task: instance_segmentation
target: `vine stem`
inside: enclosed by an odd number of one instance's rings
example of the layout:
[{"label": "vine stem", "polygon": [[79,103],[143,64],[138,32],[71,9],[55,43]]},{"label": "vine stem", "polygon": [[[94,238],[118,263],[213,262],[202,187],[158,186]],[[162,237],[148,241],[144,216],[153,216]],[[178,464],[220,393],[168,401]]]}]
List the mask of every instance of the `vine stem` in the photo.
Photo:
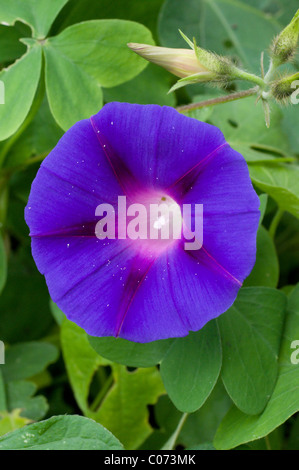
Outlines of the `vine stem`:
[{"label": "vine stem", "polygon": [[237,79],[239,79],[252,82],[259,86],[262,89],[264,89],[266,84],[265,83],[264,79],[260,77],[242,70],[238,69],[237,70],[234,77]]},{"label": "vine stem", "polygon": [[181,418],[179,422],[177,427],[174,432],[171,436],[163,446],[161,450],[173,450],[174,448],[179,435],[185,423],[187,418],[189,415],[189,413],[184,413]]},{"label": "vine stem", "polygon": [[269,233],[272,239],[273,240],[274,240],[277,228],[284,212],[282,209],[278,209],[276,213],[271,222],[269,229]]},{"label": "vine stem", "polygon": [[267,450],[272,450],[271,448],[270,439],[269,441],[269,436],[267,436],[269,435],[265,436],[265,441]]},{"label": "vine stem", "polygon": [[111,387],[113,383],[114,379],[112,373],[106,380],[100,390],[98,394],[93,402],[90,407],[90,410],[96,412],[104,398]]},{"label": "vine stem", "polygon": [[245,98],[253,95],[257,93],[260,87],[254,87],[247,90],[238,92],[232,94],[219,97],[207,100],[197,103],[192,103],[188,105],[184,105],[176,108],[178,112],[184,112],[193,110],[200,109],[207,106],[213,106],[218,104],[225,103]]},{"label": "vine stem", "polygon": [[276,69],[275,65],[272,59],[271,60],[268,71],[267,72],[264,79],[265,81],[265,83],[269,83],[271,80]]}]

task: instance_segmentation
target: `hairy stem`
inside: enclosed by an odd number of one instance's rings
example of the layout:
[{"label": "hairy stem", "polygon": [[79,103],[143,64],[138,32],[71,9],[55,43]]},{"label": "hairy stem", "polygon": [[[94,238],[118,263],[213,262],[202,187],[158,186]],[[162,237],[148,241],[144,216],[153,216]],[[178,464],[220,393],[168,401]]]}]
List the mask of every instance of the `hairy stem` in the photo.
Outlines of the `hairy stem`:
[{"label": "hairy stem", "polygon": [[264,89],[266,85],[264,79],[256,75],[246,72],[242,70],[238,69],[235,75],[235,79],[239,79],[252,82],[259,86],[262,90]]},{"label": "hairy stem", "polygon": [[203,101],[198,103],[194,103],[187,105],[180,106],[176,108],[179,112],[184,112],[203,108],[207,106],[212,106],[233,101],[251,96],[257,93],[259,88],[255,87],[244,91],[237,92],[232,94],[219,97]]},{"label": "hairy stem", "polygon": [[267,72],[265,76],[265,83],[269,83],[271,80],[276,69],[275,64],[274,66],[273,60],[271,60],[268,71]]}]

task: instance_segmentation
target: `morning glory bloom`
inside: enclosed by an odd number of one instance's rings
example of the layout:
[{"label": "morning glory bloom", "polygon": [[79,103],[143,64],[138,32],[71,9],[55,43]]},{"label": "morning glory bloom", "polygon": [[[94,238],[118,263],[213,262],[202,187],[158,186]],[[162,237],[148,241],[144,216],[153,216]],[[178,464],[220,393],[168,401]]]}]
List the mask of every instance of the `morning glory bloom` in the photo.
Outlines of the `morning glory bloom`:
[{"label": "morning glory bloom", "polygon": [[[123,103],[109,103],[95,116],[79,122],[69,129],[43,162],[33,183],[25,215],[32,240],[32,253],[39,270],[45,277],[51,297],[69,319],[79,325],[91,336],[118,336],[135,342],[147,342],[165,338],[186,336],[189,331],[197,331],[209,321],[227,310],[233,303],[242,284],[254,266],[256,251],[256,236],[259,218],[259,200],[251,184],[247,165],[242,155],[231,148],[218,128],[183,115],[172,108],[153,105],[146,106]],[[158,233],[164,228],[170,229],[166,238],[150,237],[150,233]],[[163,211],[150,213],[150,209],[160,203],[164,203]],[[170,217],[167,210],[174,207],[175,217]],[[194,230],[199,217],[201,231]],[[142,225],[145,232],[138,237],[138,231]],[[145,208],[139,214],[135,207]],[[114,225],[110,235],[107,227]],[[202,238],[196,246],[198,235]]]}]

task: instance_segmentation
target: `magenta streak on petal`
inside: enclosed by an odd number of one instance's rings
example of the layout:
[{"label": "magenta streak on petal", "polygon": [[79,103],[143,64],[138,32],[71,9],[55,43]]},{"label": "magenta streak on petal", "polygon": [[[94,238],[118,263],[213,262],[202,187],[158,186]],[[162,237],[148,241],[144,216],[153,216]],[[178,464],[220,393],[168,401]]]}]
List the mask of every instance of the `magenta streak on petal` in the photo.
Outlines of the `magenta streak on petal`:
[{"label": "magenta streak on petal", "polygon": [[[115,335],[117,337],[119,336],[127,314],[130,307],[135,297],[137,292],[141,285],[144,281],[150,269],[156,260],[158,258],[151,259],[147,259],[136,256],[132,263],[132,266],[126,282],[125,290],[118,317],[116,324]],[[141,265],[141,268],[137,267]]]},{"label": "magenta streak on petal", "polygon": [[[86,193],[87,194],[92,196],[93,197],[99,197],[100,200],[101,198],[101,202],[105,202],[110,203],[111,201],[104,199],[102,195],[98,195],[87,190],[87,189],[77,185],[76,183],[75,183],[71,185],[77,188],[81,191]],[[65,183],[70,184],[70,183],[71,182],[64,178],[63,177],[47,167],[48,166],[43,165],[42,168],[54,176],[62,181],[67,182]]]},{"label": "magenta streak on petal", "polygon": [[105,155],[113,171],[118,182],[123,190],[125,195],[129,197],[133,195],[141,189],[139,183],[132,174],[123,161],[111,148],[109,144],[105,138],[103,134],[97,127],[92,117],[90,119],[94,131]]},{"label": "magenta streak on petal", "polygon": [[[79,280],[71,287],[58,299],[56,299],[57,303],[59,301],[68,294],[75,288],[83,281],[89,277],[95,274],[99,271],[104,267],[105,267],[108,260],[104,260],[106,261],[103,263],[94,270],[88,273]],[[122,250],[118,252],[113,256],[109,258],[109,261],[112,261],[127,250],[130,246],[130,245],[127,246],[122,249]]]},{"label": "magenta streak on petal", "polygon": [[[176,313],[177,311],[178,316],[183,324],[185,325],[188,330],[191,330],[191,326],[190,323],[187,318],[185,319],[180,313],[179,308],[176,307]],[[175,283],[171,282],[169,282],[169,286],[170,294],[172,298],[174,305],[176,306],[176,303],[174,294],[173,289],[173,285],[175,285]],[[169,278],[171,278],[170,271],[170,262],[169,253],[167,253],[167,270]]]},{"label": "magenta streak on petal", "polygon": [[199,171],[209,162],[215,157],[219,150],[228,145],[227,141],[219,146],[209,154],[190,169],[183,175],[172,184],[167,190],[175,190],[181,197],[185,195],[195,182],[197,178]]},{"label": "magenta streak on petal", "polygon": [[[234,276],[211,255],[203,245],[200,250],[200,252],[204,252],[208,258],[209,260],[209,266],[212,268],[217,268],[221,274],[222,273],[226,277],[235,283],[242,287],[242,282],[239,280]],[[188,251],[187,253],[197,259],[194,255],[195,251]]]},{"label": "magenta streak on petal", "polygon": [[65,236],[70,237],[76,237],[95,238],[95,232],[96,221],[84,223],[79,225],[67,227],[49,232],[43,233],[29,233],[32,238],[54,237],[60,238],[64,238]]}]

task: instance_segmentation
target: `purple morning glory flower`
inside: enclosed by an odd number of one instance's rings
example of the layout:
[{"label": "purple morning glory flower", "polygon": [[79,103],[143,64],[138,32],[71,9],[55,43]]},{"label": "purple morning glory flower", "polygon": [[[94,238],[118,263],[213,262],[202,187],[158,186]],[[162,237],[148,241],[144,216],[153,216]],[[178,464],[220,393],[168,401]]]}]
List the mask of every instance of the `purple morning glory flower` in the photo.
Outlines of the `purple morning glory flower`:
[{"label": "purple morning glory flower", "polygon": [[[33,183],[25,215],[32,239],[32,253],[38,268],[45,276],[51,297],[67,316],[93,336],[118,336],[137,342],[147,342],[165,338],[184,336],[203,327],[208,321],[220,315],[232,305],[242,284],[254,265],[256,250],[256,235],[259,218],[259,200],[252,186],[244,157],[229,146],[218,128],[180,114],[172,108],[153,105],[143,106],[124,103],[110,103],[89,120],[80,121],[67,132],[42,164]],[[186,205],[203,204],[203,246],[198,250],[185,250],[184,239],[157,240],[122,238],[118,236],[118,229],[114,238],[99,239],[95,233],[95,228],[100,219],[95,210],[100,204],[110,204],[118,215],[119,196],[126,196],[130,203],[141,203],[147,207],[158,200],[174,203],[179,209]],[[156,223],[155,228],[166,222],[163,216]]]}]

